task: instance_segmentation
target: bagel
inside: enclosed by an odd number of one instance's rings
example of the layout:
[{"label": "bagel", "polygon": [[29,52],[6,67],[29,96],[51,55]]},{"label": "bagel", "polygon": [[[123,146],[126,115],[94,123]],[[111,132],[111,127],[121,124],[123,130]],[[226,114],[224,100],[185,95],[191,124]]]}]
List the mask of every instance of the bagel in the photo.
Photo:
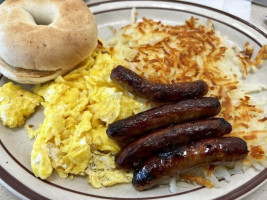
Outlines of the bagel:
[{"label": "bagel", "polygon": [[46,82],[66,73],[73,69],[82,61],[89,56],[97,44],[97,26],[93,15],[85,3],[81,0],[6,0],[0,7],[0,70],[3,75],[19,83],[28,83],[33,84]]}]

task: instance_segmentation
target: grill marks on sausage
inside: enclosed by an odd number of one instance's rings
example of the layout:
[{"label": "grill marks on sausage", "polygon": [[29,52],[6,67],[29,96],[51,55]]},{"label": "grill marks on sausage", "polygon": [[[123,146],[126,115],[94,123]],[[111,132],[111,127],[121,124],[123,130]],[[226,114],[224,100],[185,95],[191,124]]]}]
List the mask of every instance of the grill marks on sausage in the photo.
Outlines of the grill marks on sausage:
[{"label": "grill marks on sausage", "polygon": [[150,188],[154,186],[160,182],[166,179],[176,175],[190,169],[204,165],[219,164],[238,161],[243,159],[247,156],[248,152],[247,145],[245,141],[239,138],[231,137],[223,137],[217,138],[207,139],[185,145],[173,151],[165,153],[161,153],[157,155],[153,156],[148,159],[135,170],[132,182],[133,185],[137,190],[142,191]]},{"label": "grill marks on sausage", "polygon": [[162,105],[129,117],[122,120],[117,121],[110,125],[106,131],[109,137],[122,140],[134,138],[143,134],[146,132],[150,131],[173,124],[187,122],[185,121],[215,116],[220,112],[221,108],[220,102],[216,98],[210,97],[201,97],[203,98],[183,100],[179,102]]},{"label": "grill marks on sausage", "polygon": [[210,119],[199,120],[173,126],[163,129],[157,130],[137,139],[123,147],[120,151],[116,156],[115,160],[117,164],[120,168],[129,168],[134,167],[135,163],[137,163],[142,160],[151,156],[156,153],[182,145],[189,143],[193,141],[197,141],[202,139],[220,137],[231,132],[232,128],[230,124],[222,118],[216,118]]},{"label": "grill marks on sausage", "polygon": [[164,84],[152,82],[145,79],[140,76],[131,70],[119,65],[113,69],[110,76],[113,81],[118,84],[124,88],[128,91],[133,93],[141,97],[149,99],[153,101],[168,102],[175,102],[180,100],[201,97],[208,93],[208,86],[205,82],[201,80],[197,81],[180,83],[170,84]]},{"label": "grill marks on sausage", "polygon": [[[116,122],[110,125],[107,130],[108,136],[114,139],[123,140],[136,139],[120,150],[115,160],[120,168],[127,168],[136,167],[134,173],[132,183],[137,190],[142,191],[150,188],[162,181],[190,169],[204,165],[224,164],[226,162],[232,162],[244,159],[248,155],[247,145],[245,141],[239,138],[222,138],[222,136],[231,132],[232,128],[230,124],[222,118],[216,119],[203,119],[217,115],[221,109],[221,104],[217,98],[209,97],[202,97],[194,99],[189,99],[174,103],[165,104]],[[152,90],[147,90],[142,84],[148,85],[153,83],[146,83],[145,80],[140,80],[129,82],[132,75],[127,79],[127,73],[116,79],[119,81],[126,77],[126,81],[117,82],[128,90],[132,92],[131,86],[140,84],[140,87],[134,87],[134,93],[141,95],[145,94],[149,96],[153,93],[157,96],[157,92]],[[149,89],[154,88],[150,85]]]},{"label": "grill marks on sausage", "polygon": [[[116,122],[110,125],[107,130],[108,136],[115,139],[124,140],[135,139],[123,148],[116,156],[115,160],[118,167],[127,169],[133,167],[135,168],[132,183],[137,190],[142,191],[150,188],[162,181],[190,169],[204,165],[224,164],[226,162],[232,162],[244,159],[248,153],[247,145],[245,141],[239,138],[221,138],[232,131],[232,126],[222,118],[216,119],[202,119],[217,115],[221,109],[220,101],[216,98],[210,97],[201,97],[207,93],[208,88],[205,82],[197,81],[189,83],[177,84],[162,84],[150,82],[146,80],[124,67],[119,66],[112,70],[111,79],[129,91],[140,96],[156,101],[177,101],[183,99],[187,99],[179,102],[162,105],[149,110]],[[188,99],[186,98],[200,97],[195,99]]]}]

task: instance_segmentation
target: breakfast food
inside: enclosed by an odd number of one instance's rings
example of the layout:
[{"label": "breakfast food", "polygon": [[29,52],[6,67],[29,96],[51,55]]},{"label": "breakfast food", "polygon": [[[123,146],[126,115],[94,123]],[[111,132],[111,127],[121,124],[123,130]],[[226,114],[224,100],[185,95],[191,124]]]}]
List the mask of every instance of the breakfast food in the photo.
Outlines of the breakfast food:
[{"label": "breakfast food", "polygon": [[137,95],[144,98],[149,99],[153,101],[168,102],[173,102],[185,99],[200,97],[204,96],[208,92],[208,88],[207,84],[203,81],[186,82],[182,83],[168,84],[163,84],[159,83],[151,82],[143,78],[134,72],[122,66],[117,66],[112,70],[111,75],[111,79],[118,84],[124,88],[128,91]]},{"label": "breakfast food", "polygon": [[[126,143],[116,141],[108,137],[106,133],[107,127],[115,122],[148,110],[160,104],[128,92],[110,79],[111,70],[120,65],[124,66],[150,81],[165,84],[170,84],[182,82],[193,82],[199,80],[205,81],[209,87],[207,95],[214,98],[216,112],[222,111],[217,115],[232,124],[233,131],[226,136],[243,138],[246,142],[249,152],[244,160],[233,164],[198,168],[194,171],[188,171],[176,176],[173,182],[192,182],[208,186],[220,186],[219,177],[229,178],[231,174],[239,173],[251,167],[261,169],[267,166],[267,139],[266,120],[263,109],[264,101],[252,97],[249,93],[243,79],[263,61],[267,47],[263,46],[255,58],[249,57],[253,48],[247,44],[241,49],[216,32],[210,21],[205,25],[193,17],[186,21],[183,25],[171,26],[145,18],[141,21],[121,28],[111,40],[104,43],[99,40],[97,47],[87,59],[80,63],[77,68],[64,76],[59,76],[52,82],[35,86],[33,92],[44,98],[44,119],[36,130],[27,125],[28,136],[35,138],[31,156],[31,164],[33,172],[36,176],[46,180],[54,170],[62,178],[82,176],[95,188],[123,183],[131,183],[133,176],[133,171],[118,169],[115,162],[115,156]],[[224,171],[223,175],[214,173],[218,171]],[[170,183],[160,183],[166,186]]]},{"label": "breakfast food", "polygon": [[189,169],[199,166],[203,165],[233,162],[237,161],[242,160],[247,156],[248,152],[247,146],[246,142],[242,139],[233,137],[225,137],[221,138],[215,138],[203,140],[197,142],[182,146],[174,151],[160,154],[150,158],[140,165],[138,169],[134,173],[133,180],[133,184],[136,189],[140,191],[148,189],[154,186],[161,181],[165,179],[183,172]]},{"label": "breakfast food", "polygon": [[190,120],[198,119],[207,117],[211,117],[216,115],[220,112],[221,108],[220,102],[216,98],[212,97],[203,97],[196,99],[189,99],[178,102],[167,104],[165,104],[137,114],[121,120],[119,120],[109,125],[107,129],[107,133],[111,138],[118,139],[131,139],[138,136],[142,135],[143,133],[175,123],[181,123]]},{"label": "breakfast food", "polygon": [[[203,96],[201,88],[196,87],[195,82],[187,83],[183,83],[183,86],[175,84],[161,84],[150,82],[131,71],[119,65],[111,71],[111,79],[128,91],[143,97],[147,97],[152,100],[159,100],[164,97],[164,92],[167,100],[178,101],[182,99],[188,99],[176,103],[163,105],[113,123],[107,128],[107,134],[115,139],[131,139],[131,142],[122,148],[115,157],[115,161],[120,168],[131,169],[135,171],[132,182],[135,188],[140,191],[148,189],[152,187],[167,178],[199,166],[204,165],[217,164],[218,161],[230,161],[222,157],[227,155],[231,161],[239,161],[244,159],[244,148],[248,155],[247,145],[245,140],[242,148],[233,150],[233,147],[228,145],[232,142],[235,143],[235,138],[231,138],[227,143],[224,137],[220,142],[219,137],[230,133],[232,129],[231,125],[223,119],[222,123],[216,123],[216,120],[200,121],[200,123],[195,121],[187,123],[188,121],[205,117],[211,117],[202,110],[212,112],[209,100],[214,99],[206,97],[198,98],[197,91],[200,90],[200,97]],[[204,140],[205,148],[201,147],[201,139],[206,139],[208,138],[216,138],[210,143]],[[206,95],[208,89],[204,81],[205,86],[203,87]],[[181,151],[179,149],[189,142],[186,148]],[[215,109],[219,112],[221,108],[219,100],[217,104],[219,109]],[[214,151],[218,151],[218,155],[213,155]],[[225,154],[224,156],[220,156],[221,152]],[[195,149],[196,145],[201,149]],[[185,92],[185,96],[180,94]],[[200,105],[205,105],[203,109]],[[180,89],[185,87],[186,90]],[[237,156],[231,155],[232,154],[237,154]],[[191,143],[193,141],[198,144]],[[186,160],[184,163],[180,161]],[[143,137],[135,138],[144,135]]]},{"label": "breakfast food", "polygon": [[36,109],[40,104],[43,100],[40,96],[32,93],[28,91],[23,90],[19,85],[15,85],[11,82],[9,82],[0,87],[0,113],[1,113],[0,117],[3,123],[3,125],[5,125],[11,128],[15,128],[23,125],[25,121],[30,115],[34,113]]},{"label": "breakfast food", "polygon": [[54,170],[61,178],[80,176],[84,176],[94,188],[100,188],[104,186],[109,186],[121,183],[130,183],[132,179],[132,173],[122,170],[117,169],[114,159],[115,155],[121,148],[119,143],[109,138],[106,134],[106,125],[115,121],[148,109],[150,105],[131,97],[122,89],[117,88],[109,78],[112,68],[121,62],[109,54],[106,48],[103,47],[99,41],[98,46],[91,56],[83,62],[74,70],[62,77],[60,76],[52,82],[35,86],[33,92],[45,98],[42,104],[44,108],[44,119],[37,129],[28,128],[28,132],[30,136],[35,138],[31,155],[31,165],[34,173],[38,178],[47,179]]},{"label": "breakfast food", "polygon": [[97,29],[94,17],[86,5],[82,0],[68,0],[64,1],[52,0],[33,0],[29,1],[23,0],[18,1],[12,0],[6,0],[0,7],[0,43],[1,47],[0,52],[0,70],[3,75],[19,83],[42,83],[53,79],[60,75],[65,74],[76,67],[79,63],[89,56],[96,46],[97,38]]},{"label": "breakfast food", "polygon": [[140,160],[141,161],[145,159],[162,151],[167,151],[167,149],[173,149],[182,145],[187,144],[191,142],[196,141],[203,139],[219,137],[230,133],[232,129],[231,125],[226,121],[222,118],[213,118],[209,119],[206,119],[191,121],[181,124],[176,125],[172,125],[166,128],[160,129],[144,135],[144,136],[137,139],[124,146],[118,153],[115,158],[115,162],[117,163],[118,167],[128,169],[138,165]]}]

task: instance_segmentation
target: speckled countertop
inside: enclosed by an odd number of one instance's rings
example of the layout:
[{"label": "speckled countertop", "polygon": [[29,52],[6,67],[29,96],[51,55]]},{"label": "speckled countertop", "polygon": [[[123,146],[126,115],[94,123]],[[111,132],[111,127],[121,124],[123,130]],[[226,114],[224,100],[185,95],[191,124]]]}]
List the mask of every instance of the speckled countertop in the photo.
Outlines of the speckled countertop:
[{"label": "speckled countertop", "polygon": [[[267,7],[263,7],[255,4],[252,4],[251,8],[251,12],[250,21],[251,23],[259,28],[266,33],[267,33],[267,20],[264,20],[265,16],[267,16]],[[245,198],[243,199],[246,200],[263,200],[267,199],[267,182],[266,184]],[[0,200],[19,200],[19,198],[15,196],[15,195],[11,193],[5,188],[1,185],[0,186]]]}]

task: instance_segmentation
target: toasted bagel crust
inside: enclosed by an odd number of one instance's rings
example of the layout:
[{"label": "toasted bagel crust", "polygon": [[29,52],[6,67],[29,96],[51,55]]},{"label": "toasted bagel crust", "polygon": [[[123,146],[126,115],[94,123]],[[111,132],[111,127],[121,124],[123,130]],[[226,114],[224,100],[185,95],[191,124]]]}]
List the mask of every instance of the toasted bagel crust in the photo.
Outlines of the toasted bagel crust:
[{"label": "toasted bagel crust", "polygon": [[60,75],[63,75],[67,73],[69,71],[64,70],[50,71],[46,71],[32,70],[19,68],[15,68],[9,65],[3,61],[4,60],[0,58],[0,70],[3,74],[6,77],[14,81],[25,84],[34,84],[43,83],[54,79]]},{"label": "toasted bagel crust", "polygon": [[[79,63],[91,54],[92,50],[96,47],[97,41],[97,29],[94,17],[86,5],[82,0],[19,0],[6,0],[0,7],[0,58],[9,66],[16,68],[44,71],[70,71]],[[2,74],[6,67],[0,66]]]}]

